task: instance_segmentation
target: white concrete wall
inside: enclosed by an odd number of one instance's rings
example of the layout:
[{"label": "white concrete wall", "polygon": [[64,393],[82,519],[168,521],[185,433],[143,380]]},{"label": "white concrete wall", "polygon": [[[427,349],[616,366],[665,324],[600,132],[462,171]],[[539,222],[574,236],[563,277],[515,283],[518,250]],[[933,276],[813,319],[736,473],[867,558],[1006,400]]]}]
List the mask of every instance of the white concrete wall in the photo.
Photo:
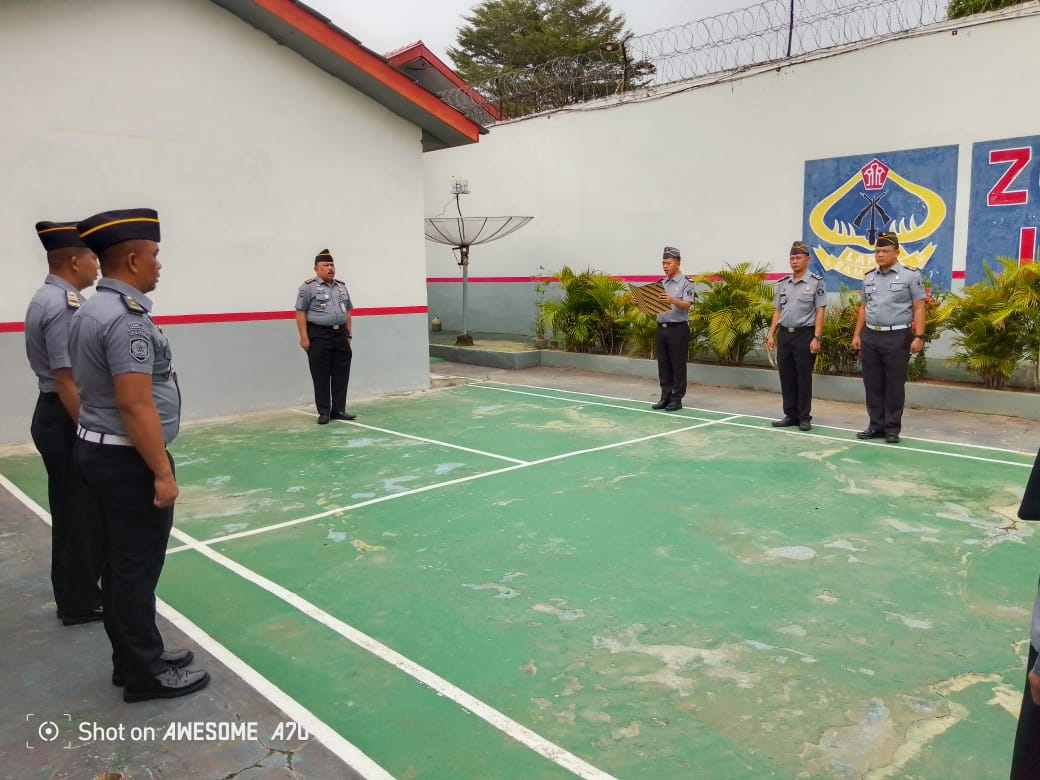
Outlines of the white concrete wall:
[{"label": "white concrete wall", "polygon": [[[299,282],[313,274],[313,255],[329,246],[359,308],[425,307],[421,131],[207,0],[38,0],[0,5],[0,101],[5,119],[0,124],[0,235],[5,239],[5,295],[0,298],[0,323],[21,322],[27,302],[47,271],[44,256],[32,226],[38,219],[75,220],[105,209],[150,206],[160,211],[163,275],[154,296],[157,316],[292,310]],[[187,418],[308,400],[310,381],[292,321],[239,325],[182,325],[171,329],[176,365],[200,367],[185,388]],[[351,396],[428,386],[424,315],[358,318]],[[0,441],[26,439],[35,391],[19,333],[1,334]]]},{"label": "white concrete wall", "polygon": [[[1033,2],[1005,21],[946,23],[907,37],[852,49],[643,99],[628,95],[621,105],[595,104],[495,126],[478,146],[441,151],[425,157],[426,215],[441,212],[451,176],[467,177],[473,194],[463,197],[464,214],[531,214],[536,219],[515,235],[472,251],[471,277],[526,277],[538,268],[593,267],[617,275],[657,274],[664,244],[681,247],[685,273],[707,272],[729,262],[752,261],[786,272],[789,244],[802,233],[803,185],[806,160],[953,144],[960,147],[953,271],[964,270],[972,142],[1040,133],[1040,109],[1036,101],[1036,49],[1040,34],[1040,7]],[[528,332],[531,316],[518,314],[505,323],[494,314],[517,308],[489,300],[493,294],[530,300],[529,284],[482,286],[482,306],[468,324],[475,331]],[[428,277],[459,276],[447,247],[427,244]],[[447,285],[430,285],[430,306],[450,328],[457,326]]]}]

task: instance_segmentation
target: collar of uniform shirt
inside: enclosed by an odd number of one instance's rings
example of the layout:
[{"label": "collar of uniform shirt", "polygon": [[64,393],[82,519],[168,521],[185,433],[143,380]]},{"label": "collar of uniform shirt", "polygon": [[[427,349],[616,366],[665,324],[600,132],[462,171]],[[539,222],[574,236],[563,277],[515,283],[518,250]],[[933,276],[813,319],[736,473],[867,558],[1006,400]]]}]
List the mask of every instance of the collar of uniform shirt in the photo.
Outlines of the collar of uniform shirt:
[{"label": "collar of uniform shirt", "polygon": [[73,286],[67,281],[53,274],[48,274],[45,280],[45,284],[49,284],[57,286],[69,291],[78,292],[74,286]]},{"label": "collar of uniform shirt", "polygon": [[122,295],[125,295],[130,297],[144,308],[146,312],[150,313],[153,307],[153,303],[147,295],[139,291],[127,284],[115,279],[103,278],[97,282],[96,287],[99,291],[105,289],[109,289]]}]

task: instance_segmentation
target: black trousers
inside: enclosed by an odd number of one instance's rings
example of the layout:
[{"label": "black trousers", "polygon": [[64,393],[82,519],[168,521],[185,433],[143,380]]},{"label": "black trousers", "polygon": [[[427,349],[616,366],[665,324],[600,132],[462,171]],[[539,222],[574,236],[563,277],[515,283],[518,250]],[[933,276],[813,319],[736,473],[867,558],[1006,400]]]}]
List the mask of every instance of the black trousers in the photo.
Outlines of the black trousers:
[{"label": "black trousers", "polygon": [[104,613],[104,625],[112,646],[113,668],[122,674],[128,685],[144,685],[165,668],[160,658],[164,648],[163,639],[156,625],[155,591],[165,560],[167,544],[173,520],[173,508],[159,509],[154,506],[154,475],[134,447],[95,444],[79,440],[77,450],[78,462],[88,486],[100,505],[105,531],[105,564],[101,578]]},{"label": "black trousers", "polygon": [[98,507],[87,489],[75,460],[76,428],[56,393],[41,393],[37,401],[30,429],[32,438],[43,459],[48,476],[48,495],[52,524],[51,579],[58,614],[65,617],[85,616],[102,604],[101,593],[98,583],[102,567],[102,531]]},{"label": "black trousers", "polygon": [[687,366],[690,332],[688,323],[668,323],[666,327],[658,323],[655,336],[655,350],[657,358],[662,399],[669,397],[679,401],[685,396],[687,385]]},{"label": "black trousers", "polygon": [[[1010,780],[1035,780],[1040,777],[1040,707],[1033,703],[1027,678],[1025,685],[1013,750],[1012,765],[1010,775]],[[1033,668],[1038,655],[1037,650],[1030,645],[1027,667],[1027,671]]]},{"label": "black trousers", "polygon": [[890,433],[899,433],[905,400],[905,387],[910,357],[910,345],[913,339],[912,329],[878,332],[865,327],[861,334],[861,351],[860,355],[870,429]]},{"label": "black trousers", "polygon": [[777,328],[777,358],[781,388],[784,415],[789,418],[801,422],[811,421],[812,383],[813,368],[816,356],[810,352],[814,326],[806,326],[789,333],[784,327]]},{"label": "black trousers", "polygon": [[352,357],[352,350],[344,327],[335,330],[327,326],[320,326],[308,323],[307,330],[310,347],[308,351],[308,361],[314,389],[315,404],[319,414],[341,413],[345,412],[347,391]]}]

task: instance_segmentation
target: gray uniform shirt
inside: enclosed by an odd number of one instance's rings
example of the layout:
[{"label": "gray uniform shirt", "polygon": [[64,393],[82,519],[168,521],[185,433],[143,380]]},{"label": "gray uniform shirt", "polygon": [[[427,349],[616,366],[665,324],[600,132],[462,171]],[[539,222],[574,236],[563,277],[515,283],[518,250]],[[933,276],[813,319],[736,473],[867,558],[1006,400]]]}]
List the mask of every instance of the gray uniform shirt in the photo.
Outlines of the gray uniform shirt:
[{"label": "gray uniform shirt", "polygon": [[778,325],[785,327],[803,327],[815,325],[816,309],[827,305],[826,289],[822,276],[807,273],[797,282],[791,274],[776,283],[774,297],[774,308],[782,312]]},{"label": "gray uniform shirt", "polygon": [[861,296],[865,307],[865,321],[867,325],[879,326],[910,325],[913,320],[913,302],[923,300],[927,295],[920,272],[897,263],[884,274],[877,267],[869,271],[864,276]]},{"label": "gray uniform shirt", "polygon": [[53,275],[48,275],[43,286],[37,290],[30,302],[25,317],[25,333],[26,351],[31,368],[37,377],[40,392],[56,392],[57,386],[53,376],[53,370],[71,368],[69,353],[69,327],[75,313],[80,307],[81,301],[75,288],[65,280]]},{"label": "gray uniform shirt", "polygon": [[[678,300],[694,302],[695,298],[695,288],[693,283],[684,275],[680,273],[674,279],[666,277],[662,281],[665,292]],[[657,315],[657,323],[680,323],[689,321],[689,310],[685,311],[673,305],[670,310]]]},{"label": "gray uniform shirt", "polygon": [[347,315],[353,308],[345,283],[336,279],[332,284],[328,284],[319,279],[315,278],[304,283],[299,289],[295,310],[306,312],[306,320],[313,324],[327,326],[343,325],[346,321]]},{"label": "gray uniform shirt", "polygon": [[84,304],[73,320],[70,332],[70,349],[73,372],[80,391],[81,405],[80,423],[86,430],[126,436],[127,432],[116,402],[113,377],[130,373],[152,374],[152,394],[162,426],[164,443],[170,444],[179,432],[181,399],[176,377],[172,367],[172,354],[168,340],[151,318],[152,301],[144,294],[117,280],[103,279],[97,283],[97,294]]}]

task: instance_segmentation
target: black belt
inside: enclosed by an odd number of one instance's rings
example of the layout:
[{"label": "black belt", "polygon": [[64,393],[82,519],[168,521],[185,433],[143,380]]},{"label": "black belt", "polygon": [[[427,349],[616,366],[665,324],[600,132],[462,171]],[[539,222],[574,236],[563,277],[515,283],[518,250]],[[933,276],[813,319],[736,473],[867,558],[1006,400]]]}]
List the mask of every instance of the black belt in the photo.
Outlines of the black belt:
[{"label": "black belt", "polygon": [[314,323],[308,321],[308,327],[327,330],[336,331],[340,330],[345,329],[346,325],[345,324],[329,325],[322,325]]},{"label": "black belt", "polygon": [[780,326],[780,329],[788,333],[793,333],[806,331],[814,328],[813,324],[808,326],[802,326],[794,327]]},{"label": "black belt", "polygon": [[684,326],[689,327],[689,322],[658,322],[657,326],[661,328],[677,327]]},{"label": "black belt", "polygon": [[60,398],[58,392],[47,392],[41,391],[39,394],[40,399],[47,401],[52,402]]}]

